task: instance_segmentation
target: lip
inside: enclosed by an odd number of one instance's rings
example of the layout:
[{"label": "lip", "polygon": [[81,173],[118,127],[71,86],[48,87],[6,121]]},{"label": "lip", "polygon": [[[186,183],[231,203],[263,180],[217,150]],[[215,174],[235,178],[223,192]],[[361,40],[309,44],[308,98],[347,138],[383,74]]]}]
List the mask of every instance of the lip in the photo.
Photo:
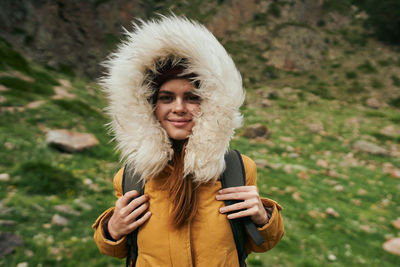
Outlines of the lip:
[{"label": "lip", "polygon": [[184,126],[188,125],[191,121],[192,120],[182,119],[169,119],[168,121],[174,126],[178,128],[184,127]]}]

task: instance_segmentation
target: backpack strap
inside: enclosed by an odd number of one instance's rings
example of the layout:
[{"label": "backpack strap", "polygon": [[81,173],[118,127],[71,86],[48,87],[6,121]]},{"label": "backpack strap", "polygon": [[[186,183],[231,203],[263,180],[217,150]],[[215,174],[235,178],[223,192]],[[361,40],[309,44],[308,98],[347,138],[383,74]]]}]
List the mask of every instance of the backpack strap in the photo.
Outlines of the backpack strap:
[{"label": "backpack strap", "polygon": [[[140,193],[138,197],[144,194],[144,184],[140,180],[140,175],[136,173],[134,169],[129,167],[126,163],[123,174],[122,186],[123,194],[132,190],[135,190]],[[138,231],[137,227],[133,232],[127,235],[128,254],[126,262],[126,266],[135,267],[138,254],[137,239]]]},{"label": "backpack strap", "polygon": [[[245,229],[257,245],[261,245],[264,241],[256,226],[249,217],[248,217],[229,220],[232,230],[238,254],[240,266],[245,266],[245,260],[247,256],[245,249]],[[240,153],[236,150],[229,150],[225,155],[225,160],[226,166],[225,170],[221,176],[221,181],[223,189],[224,188],[242,186],[246,184],[246,178],[244,166]],[[241,202],[236,200],[224,200],[226,206]]]}]

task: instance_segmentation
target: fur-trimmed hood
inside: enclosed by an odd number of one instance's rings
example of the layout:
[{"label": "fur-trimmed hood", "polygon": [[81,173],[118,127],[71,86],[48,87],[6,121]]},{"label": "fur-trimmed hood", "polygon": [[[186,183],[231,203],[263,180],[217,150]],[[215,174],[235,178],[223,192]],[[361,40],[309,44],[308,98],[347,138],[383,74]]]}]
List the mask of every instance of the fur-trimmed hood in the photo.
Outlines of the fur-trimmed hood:
[{"label": "fur-trimmed hood", "polygon": [[241,77],[232,60],[218,40],[202,25],[182,17],[170,16],[151,21],[134,24],[134,31],[126,32],[127,38],[105,63],[107,70],[106,74],[101,81],[102,85],[108,96],[109,102],[107,109],[108,114],[112,117],[111,128],[114,133],[122,158],[140,173],[143,181],[147,177],[153,177],[158,174],[166,167],[174,152],[167,134],[155,117],[153,107],[148,100],[152,93],[148,80],[148,72],[156,70],[156,63],[169,57],[187,60],[187,73],[195,73],[199,82],[199,86],[196,92],[201,98],[200,113],[195,119],[195,124],[186,146],[184,162],[184,175],[192,174],[195,182],[204,183],[214,180],[222,173],[225,167],[224,155],[228,148],[235,129],[241,126],[242,118],[239,109],[244,100],[244,92]]}]

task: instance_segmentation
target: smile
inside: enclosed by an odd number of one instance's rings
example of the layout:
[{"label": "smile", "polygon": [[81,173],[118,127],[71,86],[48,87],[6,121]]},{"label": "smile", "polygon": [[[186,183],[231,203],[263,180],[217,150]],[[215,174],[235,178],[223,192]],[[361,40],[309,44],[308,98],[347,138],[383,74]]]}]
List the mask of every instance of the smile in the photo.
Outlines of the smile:
[{"label": "smile", "polygon": [[179,128],[183,127],[187,125],[192,121],[190,120],[168,120],[168,122],[169,122],[174,126],[178,128]]}]

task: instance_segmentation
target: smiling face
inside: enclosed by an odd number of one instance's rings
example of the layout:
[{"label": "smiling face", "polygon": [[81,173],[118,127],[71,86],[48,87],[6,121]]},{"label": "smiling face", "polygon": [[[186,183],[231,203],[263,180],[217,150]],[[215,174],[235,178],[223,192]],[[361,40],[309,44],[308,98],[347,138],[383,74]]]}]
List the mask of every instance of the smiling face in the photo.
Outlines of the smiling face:
[{"label": "smiling face", "polygon": [[157,95],[155,113],[157,118],[161,125],[166,131],[169,137],[175,140],[182,140],[187,139],[192,132],[192,130],[194,123],[193,117],[200,111],[200,104],[201,100],[199,96],[194,93],[195,88],[189,80],[185,79],[178,79],[180,78],[170,80],[161,85]]}]

